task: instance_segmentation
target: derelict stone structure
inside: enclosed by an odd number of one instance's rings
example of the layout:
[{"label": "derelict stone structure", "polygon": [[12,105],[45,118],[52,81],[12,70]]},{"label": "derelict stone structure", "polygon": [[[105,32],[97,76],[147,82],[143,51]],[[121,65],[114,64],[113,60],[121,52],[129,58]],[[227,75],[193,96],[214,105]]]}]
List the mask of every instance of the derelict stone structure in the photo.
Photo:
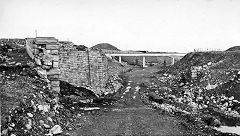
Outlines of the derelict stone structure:
[{"label": "derelict stone structure", "polygon": [[60,72],[59,67],[59,46],[58,40],[53,37],[39,37],[35,38],[27,38],[26,41],[26,48],[28,53],[31,58],[35,60],[35,62],[38,66],[36,69],[41,76],[46,79],[49,84],[49,89],[54,92],[53,93],[57,95],[60,91],[59,83],[60,85],[59,76]]},{"label": "derelict stone structure", "polygon": [[98,95],[108,92],[114,91],[106,87],[108,80],[108,63],[107,58],[101,51],[93,50],[78,50],[71,42],[63,43],[59,42],[58,40],[53,37],[38,37],[34,38],[26,38],[26,48],[28,53],[31,58],[35,60],[35,62],[38,66],[37,70],[39,74],[43,76],[49,83],[49,88],[54,92],[59,93],[60,89],[59,85],[60,81],[59,80],[65,81],[73,85],[77,86],[81,86],[90,87],[93,92]]},{"label": "derelict stone structure", "polygon": [[60,47],[59,52],[59,58],[60,56],[59,64],[59,68],[61,73],[60,76],[60,80],[68,82],[76,86],[90,86],[94,93],[100,95],[108,90],[105,89],[108,77],[107,70],[107,66],[108,62],[106,56],[99,51],[94,50],[90,50],[82,51],[78,50],[73,46],[69,45],[65,46],[64,45]]}]

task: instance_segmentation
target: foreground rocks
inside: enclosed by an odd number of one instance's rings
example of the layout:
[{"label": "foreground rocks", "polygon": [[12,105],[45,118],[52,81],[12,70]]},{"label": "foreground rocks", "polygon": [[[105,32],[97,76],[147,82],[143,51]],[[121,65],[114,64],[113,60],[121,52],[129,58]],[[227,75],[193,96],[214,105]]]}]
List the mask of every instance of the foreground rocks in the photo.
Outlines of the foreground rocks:
[{"label": "foreground rocks", "polygon": [[[161,70],[154,75],[150,76],[152,78],[149,83],[145,83],[140,85],[144,88],[142,92],[145,96],[144,101],[151,105],[155,108],[170,114],[177,115],[188,115],[193,117],[206,125],[211,127],[228,126],[239,126],[240,118],[240,99],[239,95],[240,83],[240,70],[236,68],[240,65],[238,64],[239,58],[236,53],[230,53],[231,54],[223,53],[205,53],[191,53],[183,58],[182,60],[175,65]],[[198,54],[208,54],[205,56],[198,56]],[[233,62],[225,60],[231,60],[232,58]],[[236,54],[236,56],[232,55]],[[149,100],[147,101],[145,99]]]},{"label": "foreground rocks", "polygon": [[[79,122],[78,118],[85,114],[97,114],[97,111],[101,108],[93,106],[100,105],[105,102],[99,99],[89,90],[85,88],[69,86],[69,88],[62,88],[59,99],[58,101],[49,91],[47,85],[48,85],[42,78],[37,75],[33,77],[26,75],[23,76],[15,73],[15,71],[5,71],[1,73],[0,83],[1,93],[1,103],[3,102],[4,107],[0,110],[5,112],[1,114],[2,118],[1,131],[2,135],[56,135],[68,130],[73,130],[79,127]],[[67,100],[67,96],[72,96],[71,95],[76,96],[80,98],[75,101],[71,101],[74,99]],[[110,104],[115,100],[111,100],[106,104]],[[15,99],[19,100],[19,102],[10,100]],[[87,100],[91,100],[86,103],[82,102]],[[13,104],[10,108],[9,102]],[[22,69],[18,69],[20,74]],[[18,91],[17,89],[21,89]]]}]

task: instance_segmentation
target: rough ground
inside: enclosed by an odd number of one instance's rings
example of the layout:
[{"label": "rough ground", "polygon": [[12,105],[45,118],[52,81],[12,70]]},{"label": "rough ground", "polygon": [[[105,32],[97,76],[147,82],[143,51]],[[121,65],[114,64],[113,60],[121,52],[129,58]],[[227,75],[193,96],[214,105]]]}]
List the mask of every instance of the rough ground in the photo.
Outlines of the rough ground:
[{"label": "rough ground", "polygon": [[[240,111],[239,105],[234,106],[226,105],[234,100],[229,100],[233,94],[236,100],[240,99],[239,90],[239,75],[237,75],[239,66],[239,53],[233,52],[224,54],[220,53],[196,53],[190,54],[173,67],[175,70],[172,75],[171,71],[159,71],[159,68],[151,67],[143,69],[138,67],[128,68],[124,67],[117,63],[112,63],[111,69],[114,67],[113,73],[120,73],[125,82],[123,82],[125,87],[120,90],[113,99],[108,99],[104,98],[91,100],[89,97],[90,92],[81,88],[74,87],[67,84],[62,84],[61,93],[60,105],[56,105],[49,94],[46,84],[33,70],[34,64],[30,60],[22,46],[1,46],[0,53],[0,81],[1,107],[1,129],[8,130],[7,134],[24,135],[43,135],[48,134],[50,129],[59,124],[64,132],[60,135],[71,135],[75,136],[80,135],[221,135],[221,133],[215,131],[206,125],[214,126],[220,122],[214,123],[217,119],[211,115],[215,110],[208,113],[204,113],[207,108],[201,110],[199,106],[221,106],[226,113],[234,112],[239,115]],[[176,101],[180,100],[182,108],[187,113],[195,108],[199,108],[199,114],[187,114],[172,112],[175,103],[171,99]],[[201,70],[197,72],[201,75],[199,79],[194,79],[188,78],[192,75],[187,75],[190,70],[201,67]],[[222,102],[218,93],[225,93],[226,89],[228,93]],[[238,121],[234,118],[230,118],[231,125],[239,125]],[[197,99],[206,96],[210,96],[202,102]],[[215,89],[208,90],[209,85],[213,86],[218,85]],[[200,93],[200,97],[193,97],[192,93],[196,94]],[[86,96],[87,100],[82,100],[81,95]],[[180,75],[182,71],[185,79]],[[158,103],[152,102],[158,100]],[[208,66],[209,61],[212,63]],[[43,106],[47,108],[43,110]],[[165,110],[160,109],[165,107]],[[122,71],[126,72],[124,75]],[[114,100],[115,102],[111,105]],[[71,92],[70,94],[65,94]]]},{"label": "rough ground", "polygon": [[128,82],[126,87],[119,94],[120,100],[110,107],[105,108],[104,112],[98,115],[85,115],[81,116],[82,124],[76,131],[66,133],[73,136],[84,135],[181,135],[198,134],[202,135],[206,134],[209,135],[213,134],[213,131],[208,134],[206,129],[204,133],[204,128],[197,128],[193,123],[195,122],[187,122],[186,119],[168,114],[163,114],[160,112],[143,103],[140,93],[138,93],[142,91],[138,84],[145,82],[150,82],[151,78],[150,77],[157,69],[142,69],[134,68],[134,70],[125,74],[128,76]]}]

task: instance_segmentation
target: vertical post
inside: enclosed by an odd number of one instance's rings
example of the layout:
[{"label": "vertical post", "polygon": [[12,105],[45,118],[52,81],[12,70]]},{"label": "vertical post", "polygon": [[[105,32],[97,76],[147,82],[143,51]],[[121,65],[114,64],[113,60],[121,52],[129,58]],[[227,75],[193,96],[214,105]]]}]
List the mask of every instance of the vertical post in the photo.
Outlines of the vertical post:
[{"label": "vertical post", "polygon": [[175,61],[174,57],[172,57],[172,65],[174,65]]},{"label": "vertical post", "polygon": [[37,29],[35,29],[35,35],[37,38]]},{"label": "vertical post", "polygon": [[146,67],[145,56],[143,56],[143,67]]},{"label": "vertical post", "polygon": [[121,63],[121,56],[119,56],[119,63]]}]

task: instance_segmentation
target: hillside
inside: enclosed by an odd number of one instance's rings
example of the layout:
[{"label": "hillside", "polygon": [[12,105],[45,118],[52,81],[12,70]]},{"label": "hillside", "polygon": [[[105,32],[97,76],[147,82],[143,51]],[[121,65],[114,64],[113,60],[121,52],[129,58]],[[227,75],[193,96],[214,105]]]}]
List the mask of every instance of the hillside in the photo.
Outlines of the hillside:
[{"label": "hillside", "polygon": [[[233,96],[238,100],[240,100],[239,90],[240,86],[239,82],[236,78],[238,71],[240,71],[240,54],[237,52],[192,52],[183,57],[181,60],[174,65],[168,69],[168,72],[172,72],[178,75],[181,81],[184,78],[188,82],[193,83],[199,87],[205,87],[209,85],[216,85],[217,87],[211,93],[223,94],[229,97]],[[178,74],[181,73],[183,74]]]},{"label": "hillside", "polygon": [[120,51],[118,48],[108,43],[101,43],[96,45],[90,48],[92,49],[96,49],[109,50],[113,50]]},{"label": "hillside", "polygon": [[[192,108],[198,113],[199,117],[203,121],[208,125],[213,126],[221,125],[226,126],[239,126],[240,120],[240,62],[240,56],[239,52],[233,51],[226,51],[222,52],[218,51],[219,52],[191,52],[186,55],[178,62],[174,65],[166,68],[167,69],[162,69],[155,73],[153,77],[157,77],[150,82],[152,83],[148,85],[153,94],[159,95],[168,100],[173,101],[173,105],[179,108],[181,108],[187,111]],[[211,124],[211,119],[212,119],[216,122]],[[159,92],[158,86],[162,87]]]},{"label": "hillside", "polygon": [[186,55],[178,62],[169,69],[171,70],[175,70],[179,71],[188,69],[192,67],[193,66],[200,66],[207,65],[210,61],[210,63],[215,64],[210,68],[215,69],[239,69],[240,67],[240,54],[236,52],[191,52]]},{"label": "hillside", "polygon": [[[80,126],[79,116],[87,114],[98,114],[95,110],[93,112],[89,111],[85,112],[85,107],[102,106],[103,104],[108,105],[112,100],[108,100],[107,103],[102,99],[98,100],[94,94],[89,90],[83,87],[79,87],[73,86],[66,82],[60,81],[60,85],[61,89],[59,93],[59,100],[55,99],[49,88],[47,81],[42,75],[36,71],[37,67],[33,60],[28,55],[24,45],[25,40],[11,39],[0,39],[0,89],[1,121],[1,135],[52,135],[50,132],[52,128],[57,128],[58,134],[63,131],[72,130]],[[76,46],[80,50],[84,50],[85,46]]]},{"label": "hillside", "polygon": [[227,51],[240,51],[240,46],[236,46],[232,47],[226,50]]}]

